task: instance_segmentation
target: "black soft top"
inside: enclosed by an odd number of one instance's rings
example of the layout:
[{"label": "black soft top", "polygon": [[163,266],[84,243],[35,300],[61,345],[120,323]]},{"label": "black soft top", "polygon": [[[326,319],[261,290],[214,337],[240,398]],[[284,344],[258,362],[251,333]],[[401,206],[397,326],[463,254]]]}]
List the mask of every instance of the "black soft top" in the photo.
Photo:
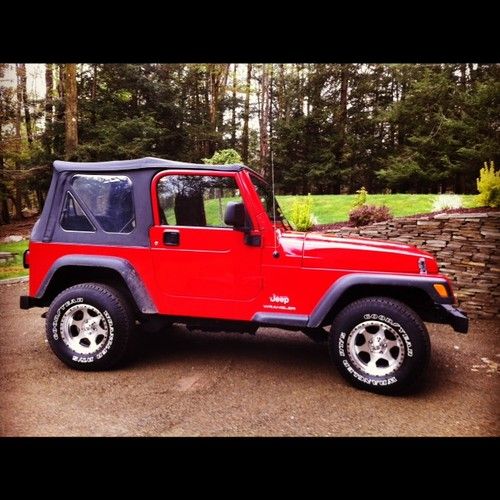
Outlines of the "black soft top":
[{"label": "black soft top", "polygon": [[[168,169],[206,171],[237,172],[244,170],[253,171],[242,164],[214,165],[187,163],[151,157],[137,159],[100,162],[77,162],[55,161],[53,176],[41,216],[34,227],[31,236],[31,241],[91,244],[115,246],[134,246],[149,247],[149,229],[153,223],[152,205],[143,201],[149,197],[152,179],[157,172]],[[112,172],[116,175],[124,172],[132,181],[135,216],[137,223],[135,229],[129,233],[118,233],[106,232],[98,226],[94,232],[67,231],[63,229],[59,223],[63,208],[64,201],[69,192],[79,205],[85,207],[84,203],[73,189],[72,182],[74,175],[84,172],[90,174],[108,173]]]},{"label": "black soft top", "polygon": [[124,171],[135,170],[158,169],[187,169],[204,170],[229,171],[233,172],[248,168],[241,164],[215,165],[188,163],[152,157],[145,157],[139,159],[110,161],[102,162],[71,162],[55,160],[54,165],[55,171],[60,172],[71,171],[69,172],[82,171]]}]

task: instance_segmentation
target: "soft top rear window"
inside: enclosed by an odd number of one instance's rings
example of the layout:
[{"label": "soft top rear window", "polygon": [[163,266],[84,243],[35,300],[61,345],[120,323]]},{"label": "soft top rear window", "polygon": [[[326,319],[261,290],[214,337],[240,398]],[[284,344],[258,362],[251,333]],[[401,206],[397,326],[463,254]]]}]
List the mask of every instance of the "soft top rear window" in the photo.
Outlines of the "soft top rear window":
[{"label": "soft top rear window", "polygon": [[72,188],[76,194],[104,231],[111,233],[128,233],[132,232],[136,225],[133,199],[132,184],[130,178],[126,176],[108,175],[75,175],[72,180]]}]

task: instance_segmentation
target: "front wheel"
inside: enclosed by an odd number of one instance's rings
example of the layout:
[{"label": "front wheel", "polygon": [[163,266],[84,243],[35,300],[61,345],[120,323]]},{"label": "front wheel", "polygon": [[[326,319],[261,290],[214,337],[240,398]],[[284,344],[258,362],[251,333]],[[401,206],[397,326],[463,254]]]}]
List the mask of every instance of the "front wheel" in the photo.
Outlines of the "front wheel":
[{"label": "front wheel", "polygon": [[419,381],[428,363],[430,356],[430,339],[425,325],[414,311],[404,304],[391,298],[379,297],[359,299],[345,307],[334,319],[329,338],[330,356],[342,375],[353,385],[359,388],[382,394],[399,394],[407,391]]},{"label": "front wheel", "polygon": [[58,358],[70,367],[81,370],[104,370],[112,367],[124,359],[130,347],[134,324],[134,319],[129,305],[124,297],[115,289],[99,283],[84,283],[67,288],[55,298],[50,307],[46,319],[46,332],[49,345]]}]

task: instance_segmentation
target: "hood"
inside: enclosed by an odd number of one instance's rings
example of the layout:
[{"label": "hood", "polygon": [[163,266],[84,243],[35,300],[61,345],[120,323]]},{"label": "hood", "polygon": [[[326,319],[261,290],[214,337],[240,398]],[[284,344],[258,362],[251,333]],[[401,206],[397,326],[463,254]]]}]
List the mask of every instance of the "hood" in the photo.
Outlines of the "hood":
[{"label": "hood", "polygon": [[438,267],[434,257],[430,254],[413,246],[387,241],[358,238],[339,238],[329,234],[312,232],[303,234],[304,241],[303,252],[303,267],[368,272],[380,272],[411,273],[420,274],[419,259],[424,259],[428,273],[438,273]]}]

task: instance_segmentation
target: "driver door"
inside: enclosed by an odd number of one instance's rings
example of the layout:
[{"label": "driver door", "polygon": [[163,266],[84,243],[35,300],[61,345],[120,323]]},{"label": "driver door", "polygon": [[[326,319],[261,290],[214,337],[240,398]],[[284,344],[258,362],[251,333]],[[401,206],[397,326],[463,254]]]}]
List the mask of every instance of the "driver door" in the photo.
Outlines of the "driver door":
[{"label": "driver door", "polygon": [[261,263],[262,247],[246,245],[243,232],[223,223],[226,204],[231,201],[243,202],[235,173],[216,172],[203,174],[171,171],[163,174],[156,181],[156,192],[159,209],[159,218],[150,232],[154,271],[158,288],[165,297],[165,304],[175,304],[176,314],[198,315],[221,316],[217,311],[228,306],[227,301],[250,301],[258,295],[262,288]]}]

